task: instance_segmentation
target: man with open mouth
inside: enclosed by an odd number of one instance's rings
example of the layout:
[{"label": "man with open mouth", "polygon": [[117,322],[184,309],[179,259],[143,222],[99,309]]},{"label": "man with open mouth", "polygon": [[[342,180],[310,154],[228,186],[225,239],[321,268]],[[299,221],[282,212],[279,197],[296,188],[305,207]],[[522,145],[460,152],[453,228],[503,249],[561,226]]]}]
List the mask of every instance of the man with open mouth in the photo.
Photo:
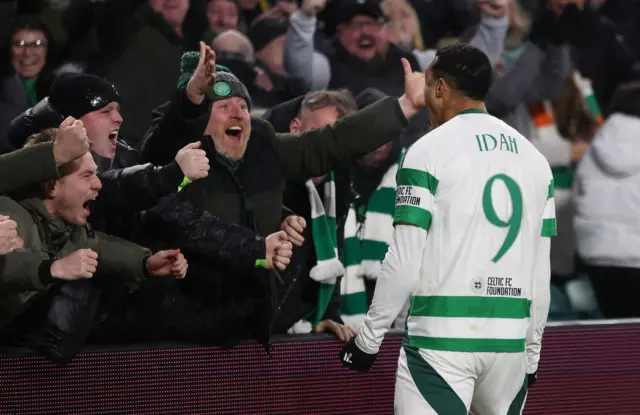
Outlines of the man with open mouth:
[{"label": "man with open mouth", "polygon": [[[309,178],[323,176],[341,163],[349,163],[380,147],[392,137],[399,136],[410,118],[424,106],[424,75],[412,73],[409,61],[402,60],[405,73],[405,94],[399,99],[387,97],[363,110],[339,120],[335,125],[307,131],[300,134],[276,134],[272,126],[264,120],[250,117],[251,99],[245,86],[225,67],[216,67],[214,51],[201,43],[200,54],[191,52],[183,55],[181,66],[183,74],[173,99],[156,110],[152,126],[142,142],[141,155],[144,160],[159,164],[168,163],[180,148],[187,143],[199,140],[211,162],[211,172],[208,177],[185,186],[181,193],[184,199],[230,223],[235,223],[264,235],[277,231],[283,219],[283,193],[286,180],[305,182]],[[262,338],[268,338],[276,298],[261,304],[259,313],[263,329]],[[202,301],[211,301],[209,289],[201,288],[192,290],[203,297]],[[269,292],[275,293],[275,278],[269,278]],[[188,285],[196,281],[184,281]]]}]

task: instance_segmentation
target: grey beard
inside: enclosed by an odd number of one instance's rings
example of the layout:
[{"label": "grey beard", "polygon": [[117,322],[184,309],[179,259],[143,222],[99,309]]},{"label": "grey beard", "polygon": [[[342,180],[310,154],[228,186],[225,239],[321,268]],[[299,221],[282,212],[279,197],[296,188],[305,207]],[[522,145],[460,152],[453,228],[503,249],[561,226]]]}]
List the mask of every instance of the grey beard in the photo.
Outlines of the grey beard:
[{"label": "grey beard", "polygon": [[[217,140],[212,137],[211,136],[211,141],[212,141],[216,152],[219,155],[223,157],[231,162],[239,162],[243,159],[244,153],[239,157],[235,157],[229,154],[225,149],[218,145]],[[247,140],[247,144],[248,146],[249,137]],[[245,147],[245,151],[246,153],[246,149]]]}]

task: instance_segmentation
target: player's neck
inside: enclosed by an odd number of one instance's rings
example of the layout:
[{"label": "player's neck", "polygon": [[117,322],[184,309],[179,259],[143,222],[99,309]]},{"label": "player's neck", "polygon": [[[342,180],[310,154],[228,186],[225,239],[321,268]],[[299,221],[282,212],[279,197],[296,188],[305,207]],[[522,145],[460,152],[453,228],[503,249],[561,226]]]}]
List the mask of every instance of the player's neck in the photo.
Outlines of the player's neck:
[{"label": "player's neck", "polygon": [[472,100],[467,98],[463,98],[452,104],[446,112],[446,118],[445,122],[453,118],[462,113],[470,111],[475,112],[481,111],[482,112],[487,112],[486,107],[483,101]]}]

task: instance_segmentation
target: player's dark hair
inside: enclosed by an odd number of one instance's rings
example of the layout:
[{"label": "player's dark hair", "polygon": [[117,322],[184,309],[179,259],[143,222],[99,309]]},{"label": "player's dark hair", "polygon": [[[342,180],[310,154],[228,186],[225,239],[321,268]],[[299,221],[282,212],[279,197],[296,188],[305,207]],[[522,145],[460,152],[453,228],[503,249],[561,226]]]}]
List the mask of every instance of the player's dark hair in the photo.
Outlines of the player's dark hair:
[{"label": "player's dark hair", "polygon": [[437,49],[436,60],[432,68],[434,76],[445,79],[449,83],[460,93],[472,99],[483,101],[485,98],[493,81],[493,77],[491,64],[485,53],[478,49],[470,45],[463,43],[455,44]]}]

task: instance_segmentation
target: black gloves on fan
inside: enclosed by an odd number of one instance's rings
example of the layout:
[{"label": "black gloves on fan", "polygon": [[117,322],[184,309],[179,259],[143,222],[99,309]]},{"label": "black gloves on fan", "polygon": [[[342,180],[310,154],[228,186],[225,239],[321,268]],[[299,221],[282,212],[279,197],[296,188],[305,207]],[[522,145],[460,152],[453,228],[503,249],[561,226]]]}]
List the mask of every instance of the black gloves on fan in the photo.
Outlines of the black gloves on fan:
[{"label": "black gloves on fan", "polygon": [[530,389],[536,381],[537,379],[537,371],[532,374],[527,374],[527,389]]},{"label": "black gloves on fan", "polygon": [[565,32],[559,22],[560,18],[556,16],[552,9],[544,8],[532,22],[528,40],[543,50],[550,44],[559,45],[565,41]]},{"label": "black gloves on fan", "polygon": [[340,356],[343,366],[349,369],[364,373],[368,372],[377,358],[377,354],[369,354],[364,352],[358,348],[355,342],[355,337],[345,344]]}]

